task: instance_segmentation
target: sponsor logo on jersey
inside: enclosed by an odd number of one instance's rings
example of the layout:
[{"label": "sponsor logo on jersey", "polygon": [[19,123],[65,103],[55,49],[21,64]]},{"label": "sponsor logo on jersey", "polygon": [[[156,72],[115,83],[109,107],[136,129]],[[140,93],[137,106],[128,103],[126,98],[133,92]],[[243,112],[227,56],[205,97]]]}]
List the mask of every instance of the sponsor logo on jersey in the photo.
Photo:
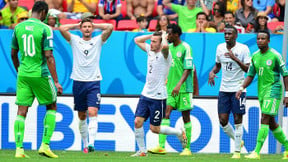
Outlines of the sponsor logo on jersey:
[{"label": "sponsor logo on jersey", "polygon": [[272,60],[267,60],[266,63],[269,67],[272,63]]},{"label": "sponsor logo on jersey", "polygon": [[177,52],[177,57],[181,57],[182,55],[182,53],[181,52]]}]

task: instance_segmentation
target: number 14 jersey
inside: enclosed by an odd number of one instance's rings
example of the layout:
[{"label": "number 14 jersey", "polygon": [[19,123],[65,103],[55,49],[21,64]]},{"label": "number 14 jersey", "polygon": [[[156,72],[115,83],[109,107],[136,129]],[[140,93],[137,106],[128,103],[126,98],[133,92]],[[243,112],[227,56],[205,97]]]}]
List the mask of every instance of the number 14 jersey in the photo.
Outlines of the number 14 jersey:
[{"label": "number 14 jersey", "polygon": [[[244,77],[245,73],[236,62],[229,57],[228,58],[226,53],[228,53],[229,52],[226,46],[226,43],[222,43],[218,45],[216,52],[216,63],[220,63],[221,64],[222,72],[222,78],[221,82],[220,91],[225,92],[237,92],[244,81]],[[238,42],[236,42],[235,46],[231,49],[232,53],[242,62],[246,64],[250,63],[250,53],[249,48],[245,45]]]}]

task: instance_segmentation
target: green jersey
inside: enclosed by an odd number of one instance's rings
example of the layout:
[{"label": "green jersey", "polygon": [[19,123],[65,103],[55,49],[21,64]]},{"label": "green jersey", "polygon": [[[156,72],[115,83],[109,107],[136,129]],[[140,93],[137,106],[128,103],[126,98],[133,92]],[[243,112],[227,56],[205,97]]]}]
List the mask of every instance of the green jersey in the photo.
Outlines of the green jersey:
[{"label": "green jersey", "polygon": [[196,16],[200,11],[201,13],[202,9],[197,7],[191,10],[186,6],[178,5],[172,3],[171,9],[178,14],[178,19],[179,25],[184,33],[188,31],[188,29],[196,28]]},{"label": "green jersey", "polygon": [[193,92],[193,60],[192,49],[188,43],[182,41],[179,45],[175,47],[172,43],[169,46],[169,54],[170,52],[172,58],[172,62],[169,71],[167,85],[167,92],[170,94],[180,80],[183,74],[185,69],[191,69],[191,73],[190,74],[186,80],[181,86],[179,93]]},{"label": "green jersey", "polygon": [[282,95],[282,85],[280,79],[280,74],[283,76],[287,76],[288,74],[286,67],[281,55],[275,50],[271,48],[270,47],[263,55],[259,50],[257,51],[253,54],[252,59],[248,73],[248,76],[254,77],[257,73],[258,77],[258,96],[260,101],[264,98],[275,98],[280,99]]},{"label": "green jersey", "polygon": [[50,27],[43,23],[39,19],[31,18],[19,24],[15,27],[12,39],[12,43],[11,47],[16,50],[20,50],[20,65],[18,69],[18,76],[37,77],[44,77],[50,75],[45,56],[44,51],[53,50],[53,33]]}]

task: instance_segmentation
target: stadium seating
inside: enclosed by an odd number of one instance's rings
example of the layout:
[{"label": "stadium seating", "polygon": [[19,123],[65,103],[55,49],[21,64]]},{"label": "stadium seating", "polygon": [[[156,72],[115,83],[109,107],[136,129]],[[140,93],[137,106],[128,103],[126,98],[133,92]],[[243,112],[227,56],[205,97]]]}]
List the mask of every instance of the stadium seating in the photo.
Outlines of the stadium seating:
[{"label": "stadium seating", "polygon": [[[150,21],[148,29],[150,31],[155,31],[156,30],[157,22],[157,21],[159,21],[154,19]],[[170,23],[174,24],[178,24],[177,23],[176,21],[170,21]]]},{"label": "stadium seating", "polygon": [[132,30],[138,28],[138,23],[137,25],[136,20],[120,20],[118,23],[117,30],[125,31],[128,30]]},{"label": "stadium seating", "polygon": [[60,23],[61,25],[68,24],[73,24],[78,23],[82,20],[78,19],[60,19]]},{"label": "stadium seating", "polygon": [[284,25],[284,22],[270,22],[267,24],[268,28],[272,31],[275,30],[276,27],[280,25]]},{"label": "stadium seating", "polygon": [[18,6],[28,7],[27,8],[28,10],[32,9],[32,8],[34,4],[34,0],[19,0],[18,2]]},{"label": "stadium seating", "polygon": [[95,19],[94,18],[93,23],[108,23],[113,25],[114,29],[115,31],[116,29],[116,20],[113,19],[109,20]]}]

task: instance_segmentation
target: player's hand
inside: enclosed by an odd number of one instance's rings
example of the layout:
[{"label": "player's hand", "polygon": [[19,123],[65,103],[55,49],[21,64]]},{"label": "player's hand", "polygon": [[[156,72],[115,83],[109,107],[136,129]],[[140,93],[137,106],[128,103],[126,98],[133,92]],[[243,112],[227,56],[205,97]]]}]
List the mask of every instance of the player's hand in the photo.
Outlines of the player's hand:
[{"label": "player's hand", "polygon": [[176,86],[173,90],[171,95],[174,97],[178,95],[180,90],[180,87],[178,86]]},{"label": "player's hand", "polygon": [[284,105],[287,109],[288,107],[288,97],[284,97],[283,102]]},{"label": "player's hand", "polygon": [[214,77],[218,78],[215,73],[211,72],[209,73],[209,77],[208,84],[210,84],[212,86],[216,85],[215,84],[214,78],[216,78]]},{"label": "player's hand", "polygon": [[242,91],[240,90],[236,93],[235,97],[239,100],[242,93]]},{"label": "player's hand", "polygon": [[61,85],[59,84],[61,83],[55,83],[55,85],[57,89],[57,94],[60,95],[63,93],[63,89]]},{"label": "player's hand", "polygon": [[236,60],[237,58],[233,53],[230,48],[227,53],[223,54],[226,56],[224,57],[231,58],[232,60]]}]

